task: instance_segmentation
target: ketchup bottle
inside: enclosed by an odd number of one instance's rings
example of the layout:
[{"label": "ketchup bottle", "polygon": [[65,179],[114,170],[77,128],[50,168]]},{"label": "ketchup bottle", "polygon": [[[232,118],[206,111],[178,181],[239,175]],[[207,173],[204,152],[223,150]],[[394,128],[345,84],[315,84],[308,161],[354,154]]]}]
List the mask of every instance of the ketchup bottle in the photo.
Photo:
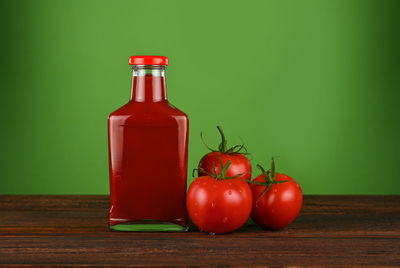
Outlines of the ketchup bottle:
[{"label": "ketchup bottle", "polygon": [[110,194],[109,229],[117,231],[187,231],[188,225],[185,201],[187,178],[188,130],[188,118],[186,114],[176,108],[168,102],[166,92],[165,69],[168,64],[168,58],[163,56],[132,56],[129,62],[133,70],[132,92],[130,101],[110,115],[108,120],[110,181]]}]

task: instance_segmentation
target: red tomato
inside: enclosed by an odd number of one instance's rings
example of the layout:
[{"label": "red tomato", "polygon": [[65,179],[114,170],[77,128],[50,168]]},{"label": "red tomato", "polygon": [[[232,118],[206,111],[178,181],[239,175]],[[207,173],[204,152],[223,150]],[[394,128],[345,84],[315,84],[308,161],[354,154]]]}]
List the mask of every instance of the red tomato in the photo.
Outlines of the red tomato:
[{"label": "red tomato", "polygon": [[[253,205],[251,215],[252,220],[260,226],[264,228],[273,229],[280,229],[285,227],[291,223],[297,216],[302,206],[303,197],[301,188],[297,182],[287,175],[276,173],[275,174],[274,182],[270,183],[270,188],[265,192],[267,185],[251,184],[251,186],[253,197]],[[266,183],[266,177],[269,174],[261,174],[253,180],[253,182]]]},{"label": "red tomato", "polygon": [[[203,141],[206,147],[213,151],[203,156],[199,163],[198,168],[198,176],[203,176],[215,173],[212,166],[215,165],[215,170],[218,175],[221,171],[221,165],[219,160],[220,158],[225,166],[228,161],[231,161],[231,165],[227,172],[226,177],[232,177],[241,174],[243,174],[237,178],[241,178],[247,180],[251,179],[252,168],[249,159],[243,154],[248,154],[244,146],[245,145],[236,145],[227,149],[227,142],[225,138],[224,134],[220,126],[217,126],[221,136],[221,142],[217,150],[212,149]],[[242,149],[245,152],[241,153]]]},{"label": "red tomato", "polygon": [[204,176],[195,179],[190,186],[187,195],[186,203],[189,215],[194,223],[200,230],[217,234],[229,233],[241,227],[247,220],[251,212],[252,204],[252,195],[249,184],[243,180],[238,178],[226,179],[218,179],[208,176]]}]

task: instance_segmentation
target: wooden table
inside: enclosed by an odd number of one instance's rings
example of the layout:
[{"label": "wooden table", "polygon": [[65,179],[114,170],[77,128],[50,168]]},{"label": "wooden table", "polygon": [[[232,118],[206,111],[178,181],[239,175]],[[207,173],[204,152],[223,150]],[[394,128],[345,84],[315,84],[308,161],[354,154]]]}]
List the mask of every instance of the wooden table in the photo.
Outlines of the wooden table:
[{"label": "wooden table", "polygon": [[184,233],[130,233],[110,232],[107,227],[108,196],[42,196],[0,195],[0,264],[20,266],[31,264],[36,265],[92,266],[127,265],[145,266],[166,265],[170,266],[249,265],[292,266],[400,266],[400,196],[305,196],[303,208],[300,215],[292,225],[282,231],[264,231],[253,225],[248,225],[231,234],[213,236],[195,231]]}]

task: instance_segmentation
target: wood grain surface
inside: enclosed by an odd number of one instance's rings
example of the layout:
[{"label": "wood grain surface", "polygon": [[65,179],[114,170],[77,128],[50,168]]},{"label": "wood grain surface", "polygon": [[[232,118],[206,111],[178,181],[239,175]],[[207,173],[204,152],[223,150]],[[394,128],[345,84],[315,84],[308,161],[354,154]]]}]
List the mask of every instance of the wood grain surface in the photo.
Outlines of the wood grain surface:
[{"label": "wood grain surface", "polygon": [[0,195],[0,265],[9,267],[44,266],[213,266],[246,266],[250,265],[279,267],[284,266],[331,266],[352,267],[367,266],[400,266],[400,196],[305,196],[302,211],[296,220],[286,229],[279,231],[262,230],[250,223],[232,234],[211,236],[193,229],[186,233],[132,233],[110,232],[107,227],[107,212],[109,201],[107,196],[40,196]]}]

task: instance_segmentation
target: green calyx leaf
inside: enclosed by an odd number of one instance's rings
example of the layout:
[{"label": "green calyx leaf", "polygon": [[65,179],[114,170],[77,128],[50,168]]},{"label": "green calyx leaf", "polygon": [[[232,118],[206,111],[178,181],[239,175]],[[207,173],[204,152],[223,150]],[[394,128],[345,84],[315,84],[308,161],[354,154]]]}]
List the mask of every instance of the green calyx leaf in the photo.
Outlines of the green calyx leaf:
[{"label": "green calyx leaf", "polygon": [[260,200],[265,193],[268,192],[268,191],[270,188],[272,184],[267,184],[266,187],[262,193],[258,198],[256,201],[256,203]]},{"label": "green calyx leaf", "polygon": [[280,181],[276,181],[276,174],[275,161],[273,157],[272,157],[270,169],[266,171],[261,165],[257,164],[257,166],[261,171],[265,179],[265,182],[257,182],[253,180],[254,181],[248,181],[251,183],[262,186],[266,186],[265,190],[262,193],[258,198],[256,202],[258,202],[265,193],[268,192],[268,191],[273,184],[278,184],[282,183],[289,182],[289,180]]},{"label": "green calyx leaf", "polygon": [[217,128],[220,134],[221,138],[221,143],[219,144],[218,149],[213,149],[209,146],[208,146],[203,137],[202,131],[200,134],[201,139],[206,148],[213,152],[220,152],[226,154],[238,154],[238,153],[246,155],[247,154],[249,154],[243,142],[243,140],[241,145],[236,145],[232,147],[228,148],[227,147],[227,141],[221,127],[219,126],[217,126]]},{"label": "green calyx leaf", "polygon": [[206,171],[202,168],[199,168],[198,170],[208,175],[209,176],[214,178],[218,180],[224,180],[229,179],[236,178],[245,174],[246,172],[238,174],[234,176],[225,177],[228,170],[230,165],[231,165],[231,161],[229,159],[225,166],[223,163],[221,157],[219,157],[220,164],[221,168],[221,172],[218,174],[216,170],[215,163],[214,161],[213,164],[213,173],[210,173]]},{"label": "green calyx leaf", "polygon": [[194,168],[192,171],[192,177],[195,177],[195,172],[199,170],[198,168]]},{"label": "green calyx leaf", "polygon": [[[220,176],[222,177],[226,177],[225,176],[228,169],[231,164],[231,163],[230,159],[224,167],[221,157],[219,157],[221,168]],[[215,170],[214,168],[214,173],[216,173]],[[214,161],[213,164],[214,166]]]},{"label": "green calyx leaf", "polygon": [[202,141],[206,148],[213,152],[215,152],[217,151],[213,149],[208,146],[203,137],[203,135],[201,131],[200,136]]}]

